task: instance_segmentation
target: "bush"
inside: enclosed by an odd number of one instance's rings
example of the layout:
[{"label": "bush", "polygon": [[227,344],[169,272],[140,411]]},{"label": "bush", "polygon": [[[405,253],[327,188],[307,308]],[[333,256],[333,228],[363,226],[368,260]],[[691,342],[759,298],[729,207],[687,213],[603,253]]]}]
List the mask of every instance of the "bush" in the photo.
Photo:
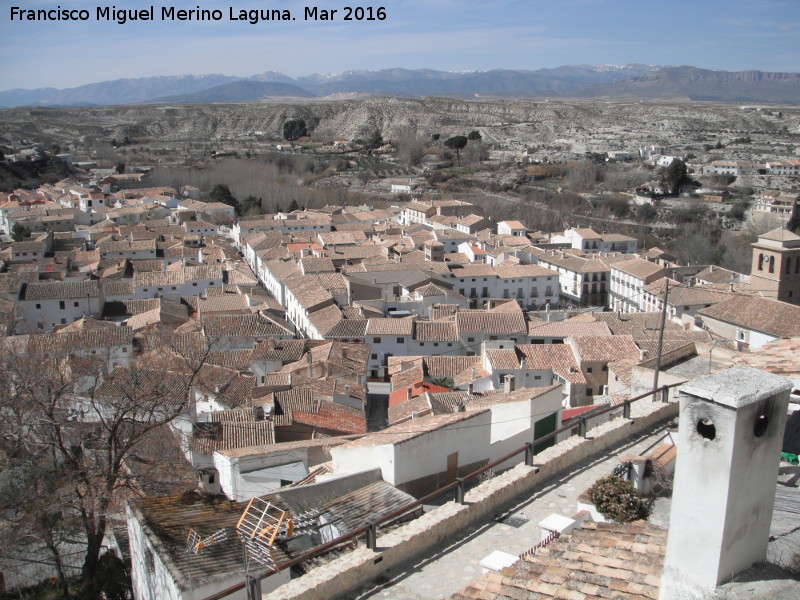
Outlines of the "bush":
[{"label": "bush", "polygon": [[609,475],[599,480],[589,488],[588,495],[590,499],[604,517],[618,523],[626,523],[642,519],[646,520],[650,514],[650,509],[642,499],[638,492],[628,481],[613,475]]}]

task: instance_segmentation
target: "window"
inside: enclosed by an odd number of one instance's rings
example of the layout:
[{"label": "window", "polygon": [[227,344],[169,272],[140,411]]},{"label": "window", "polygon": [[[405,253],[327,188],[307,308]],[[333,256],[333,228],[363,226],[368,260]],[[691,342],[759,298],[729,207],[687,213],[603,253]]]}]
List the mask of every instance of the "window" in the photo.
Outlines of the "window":
[{"label": "window", "polygon": [[36,303],[38,304],[34,305],[36,306],[36,309],[41,309],[41,304]]},{"label": "window", "polygon": [[774,273],[775,261],[775,257],[770,255],[769,260],[769,273]]},{"label": "window", "polygon": [[439,345],[439,343],[438,342],[434,342],[434,347],[438,347]]},{"label": "window", "polygon": [[602,371],[608,371],[608,367],[607,365],[603,365],[602,367]]},{"label": "window", "polygon": [[587,367],[587,373],[591,373],[593,372],[593,368],[591,367]]},{"label": "window", "polygon": [[592,388],[587,388],[586,391],[586,396],[592,396]]},{"label": "window", "polygon": [[74,303],[74,307],[76,308],[79,307],[79,302],[75,301]]},{"label": "window", "polygon": [[193,287],[197,287],[197,282],[194,282],[192,283]]},{"label": "window", "polygon": [[374,337],[373,339],[373,343],[381,343],[381,337]]},{"label": "window", "polygon": [[59,301],[59,308],[62,310],[66,309],[65,308],[65,301],[61,300],[63,301]]},{"label": "window", "polygon": [[405,341],[404,337],[398,337],[396,342],[401,344],[406,342]]},{"label": "window", "polygon": [[377,360],[378,357],[376,353],[372,353],[374,354],[371,354],[371,359],[373,360]]}]

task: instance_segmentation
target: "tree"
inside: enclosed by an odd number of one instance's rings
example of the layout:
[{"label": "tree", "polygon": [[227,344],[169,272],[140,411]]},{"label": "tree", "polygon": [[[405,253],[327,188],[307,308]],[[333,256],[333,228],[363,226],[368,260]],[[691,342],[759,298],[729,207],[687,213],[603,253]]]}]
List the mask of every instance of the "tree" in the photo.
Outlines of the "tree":
[{"label": "tree", "polygon": [[438,142],[440,140],[441,136],[441,134],[439,133],[433,133],[431,136],[431,137],[434,142]]},{"label": "tree", "polygon": [[446,140],[444,143],[445,146],[456,151],[458,164],[460,167],[460,151],[465,148],[468,142],[467,137],[463,136],[455,136]]},{"label": "tree", "polygon": [[304,119],[298,119],[294,120],[289,120],[284,123],[283,128],[283,137],[288,141],[294,141],[300,138],[308,135],[308,131],[306,123]]},{"label": "tree", "polygon": [[467,136],[468,141],[478,141],[482,140],[482,136],[478,130],[471,130]]},{"label": "tree", "polygon": [[371,151],[381,147],[384,143],[382,134],[379,129],[375,128],[368,136],[365,141],[365,146],[366,150]]},{"label": "tree", "polygon": [[290,213],[295,211],[299,209],[299,205],[295,199],[292,199],[289,208],[288,212]]},{"label": "tree", "polygon": [[664,172],[664,180],[667,186],[673,195],[679,192],[681,186],[689,182],[688,171],[686,164],[680,159],[674,159]]},{"label": "tree", "polygon": [[31,233],[30,229],[24,226],[19,223],[14,223],[11,230],[11,235],[14,242],[20,242],[29,237]]},{"label": "tree", "polygon": [[122,162],[118,162],[115,168],[115,172],[118,174],[122,174],[125,173],[126,167],[126,165]]},{"label": "tree", "polygon": [[209,198],[214,202],[220,202],[234,207],[237,215],[241,214],[241,208],[238,201],[229,189],[228,185],[219,183],[214,185],[212,189],[209,193]]},{"label": "tree", "polygon": [[[38,548],[51,552],[65,591],[61,543],[67,538],[84,546],[82,580],[86,597],[97,597],[97,578],[102,572],[101,550],[112,519],[128,494],[147,485],[144,476],[131,472],[136,457],[151,450],[154,461],[166,454],[159,445],[165,436],[164,427],[189,409],[192,390],[211,350],[202,342],[179,348],[180,339],[166,332],[155,332],[148,339],[146,351],[141,350],[124,366],[113,366],[114,354],[73,357],[76,348],[65,333],[0,338],[0,453],[3,457],[0,476],[0,501],[7,524],[0,532],[0,548],[20,550]],[[155,465],[154,472],[163,477],[168,466],[163,462]]]}]

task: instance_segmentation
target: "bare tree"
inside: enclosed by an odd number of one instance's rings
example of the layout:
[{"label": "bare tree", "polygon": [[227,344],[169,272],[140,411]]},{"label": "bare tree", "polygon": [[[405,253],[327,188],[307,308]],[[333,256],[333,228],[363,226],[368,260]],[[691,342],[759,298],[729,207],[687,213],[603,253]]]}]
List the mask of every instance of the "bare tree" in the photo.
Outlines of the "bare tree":
[{"label": "bare tree", "polygon": [[[67,535],[78,538],[85,549],[82,570],[83,586],[93,587],[105,537],[110,524],[128,490],[135,484],[126,465],[152,433],[185,412],[190,404],[192,387],[208,355],[209,347],[196,344],[188,349],[169,344],[170,337],[160,335],[158,347],[108,371],[110,361],[97,357],[79,356],[67,347],[45,342],[42,335],[0,338],[0,368],[3,374],[0,390],[0,441],[5,458],[0,479],[6,519],[19,524],[35,542],[51,551],[62,575],[59,542]],[[27,494],[36,494],[30,501],[19,481],[30,483]]]}]

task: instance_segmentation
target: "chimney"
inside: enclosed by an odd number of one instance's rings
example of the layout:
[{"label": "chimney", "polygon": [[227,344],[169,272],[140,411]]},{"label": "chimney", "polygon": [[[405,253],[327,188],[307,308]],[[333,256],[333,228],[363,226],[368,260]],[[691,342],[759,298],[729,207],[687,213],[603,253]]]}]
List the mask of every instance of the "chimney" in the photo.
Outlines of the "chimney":
[{"label": "chimney", "polygon": [[708,598],[717,586],[755,563],[765,561],[775,496],[775,486],[792,380],[744,366],[693,379],[681,387],[678,450],[667,547],[659,595],[660,600]]},{"label": "chimney", "polygon": [[504,380],[504,393],[509,394],[514,391],[515,387],[515,379],[514,375],[506,374]]}]

